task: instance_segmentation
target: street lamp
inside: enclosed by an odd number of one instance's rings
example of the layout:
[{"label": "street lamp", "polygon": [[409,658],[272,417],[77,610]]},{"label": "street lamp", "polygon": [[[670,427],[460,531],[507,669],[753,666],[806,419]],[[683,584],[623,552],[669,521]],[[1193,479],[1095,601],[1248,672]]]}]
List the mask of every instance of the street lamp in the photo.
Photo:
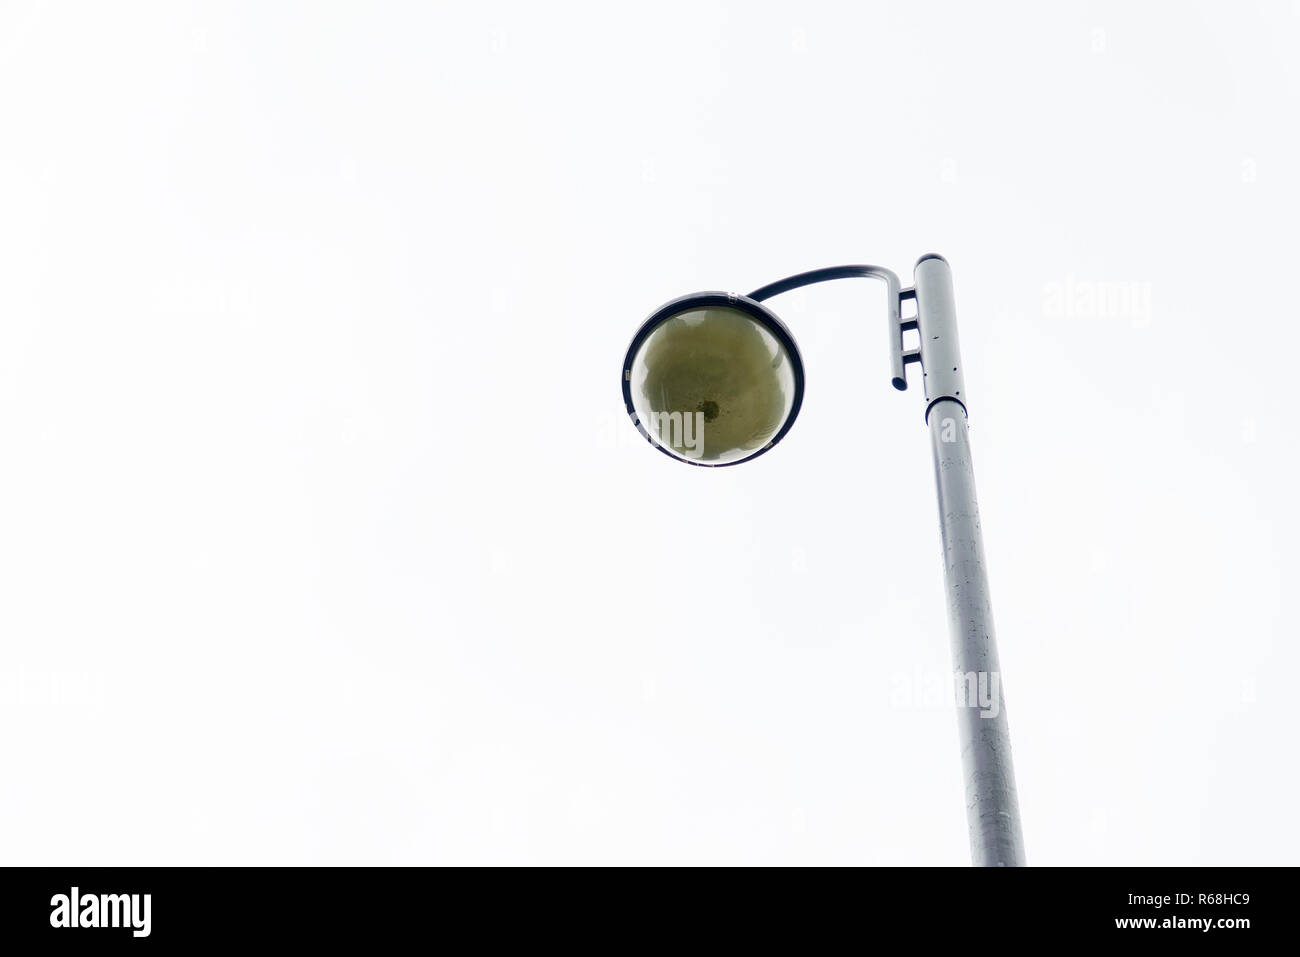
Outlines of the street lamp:
[{"label": "street lamp", "polygon": [[[883,267],[860,265],[813,270],[765,286],[746,296],[712,291],[673,299],[650,316],[633,337],[623,364],[622,390],[629,417],[647,440],[675,459],[701,467],[726,467],[748,461],[772,449],[788,432],[802,406],[804,370],[793,336],[763,301],[795,288],[841,278],[864,277],[882,280],[887,286],[887,324],[892,386],[907,389],[906,366],[917,362],[921,367],[937,486],[950,633],[955,671],[968,823],[973,864],[984,866],[1017,866],[1024,863],[1023,844],[967,428],[967,401],[959,352],[951,271],[944,257],[931,253],[916,262],[912,287],[903,288],[896,274]],[[919,347],[904,349],[904,332],[917,330]],[[916,301],[916,317],[902,318],[903,302]]]}]

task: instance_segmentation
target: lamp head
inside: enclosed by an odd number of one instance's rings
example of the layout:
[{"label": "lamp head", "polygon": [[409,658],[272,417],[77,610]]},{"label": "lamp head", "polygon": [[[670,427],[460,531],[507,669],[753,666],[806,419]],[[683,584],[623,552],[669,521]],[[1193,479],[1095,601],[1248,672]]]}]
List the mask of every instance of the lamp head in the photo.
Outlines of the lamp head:
[{"label": "lamp head", "polygon": [[719,292],[704,292],[671,300],[651,315],[635,334],[624,361],[622,389],[629,416],[643,435],[664,453],[689,464],[707,467],[732,465],[755,458],[775,445],[789,430],[799,410],[804,390],[803,366],[795,343],[785,325],[760,302],[743,296]]}]

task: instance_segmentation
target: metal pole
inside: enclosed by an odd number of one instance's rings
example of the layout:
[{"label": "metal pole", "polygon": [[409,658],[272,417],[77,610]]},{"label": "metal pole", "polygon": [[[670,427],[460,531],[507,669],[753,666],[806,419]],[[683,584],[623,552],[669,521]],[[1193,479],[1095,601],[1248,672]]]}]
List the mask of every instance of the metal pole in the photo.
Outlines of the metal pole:
[{"label": "metal pole", "polygon": [[997,652],[967,426],[966,399],[957,339],[954,298],[949,264],[939,256],[927,256],[918,262],[914,273],[921,355],[938,497],[950,633],[958,697],[958,716],[972,861],[975,866],[1019,866],[1025,862],[1004,695]]}]

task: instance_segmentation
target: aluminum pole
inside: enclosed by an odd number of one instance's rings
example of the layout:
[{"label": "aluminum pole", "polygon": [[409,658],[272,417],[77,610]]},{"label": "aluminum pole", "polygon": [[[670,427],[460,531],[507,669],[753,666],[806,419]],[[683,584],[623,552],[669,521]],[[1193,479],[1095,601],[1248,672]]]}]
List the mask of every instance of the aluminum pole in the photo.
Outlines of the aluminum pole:
[{"label": "aluminum pole", "polygon": [[939,507],[950,634],[958,698],[957,706],[972,862],[977,866],[1019,866],[1025,863],[1006,709],[997,651],[967,425],[966,398],[957,338],[954,300],[950,268],[943,258],[929,255],[918,262],[914,273],[921,355]]}]

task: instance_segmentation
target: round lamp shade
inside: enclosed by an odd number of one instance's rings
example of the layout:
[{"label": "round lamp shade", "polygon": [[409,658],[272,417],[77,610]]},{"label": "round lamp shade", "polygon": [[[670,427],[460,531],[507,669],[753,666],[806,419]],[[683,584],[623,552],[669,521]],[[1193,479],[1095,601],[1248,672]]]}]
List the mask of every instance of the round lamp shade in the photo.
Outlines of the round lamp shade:
[{"label": "round lamp shade", "polygon": [[767,451],[786,434],[798,413],[803,393],[803,368],[794,340],[779,319],[758,301],[726,293],[702,293],[673,300],[654,313],[635,335],[624,362],[623,391],[627,410],[640,431],[663,452],[689,464],[711,467],[739,464]]}]

